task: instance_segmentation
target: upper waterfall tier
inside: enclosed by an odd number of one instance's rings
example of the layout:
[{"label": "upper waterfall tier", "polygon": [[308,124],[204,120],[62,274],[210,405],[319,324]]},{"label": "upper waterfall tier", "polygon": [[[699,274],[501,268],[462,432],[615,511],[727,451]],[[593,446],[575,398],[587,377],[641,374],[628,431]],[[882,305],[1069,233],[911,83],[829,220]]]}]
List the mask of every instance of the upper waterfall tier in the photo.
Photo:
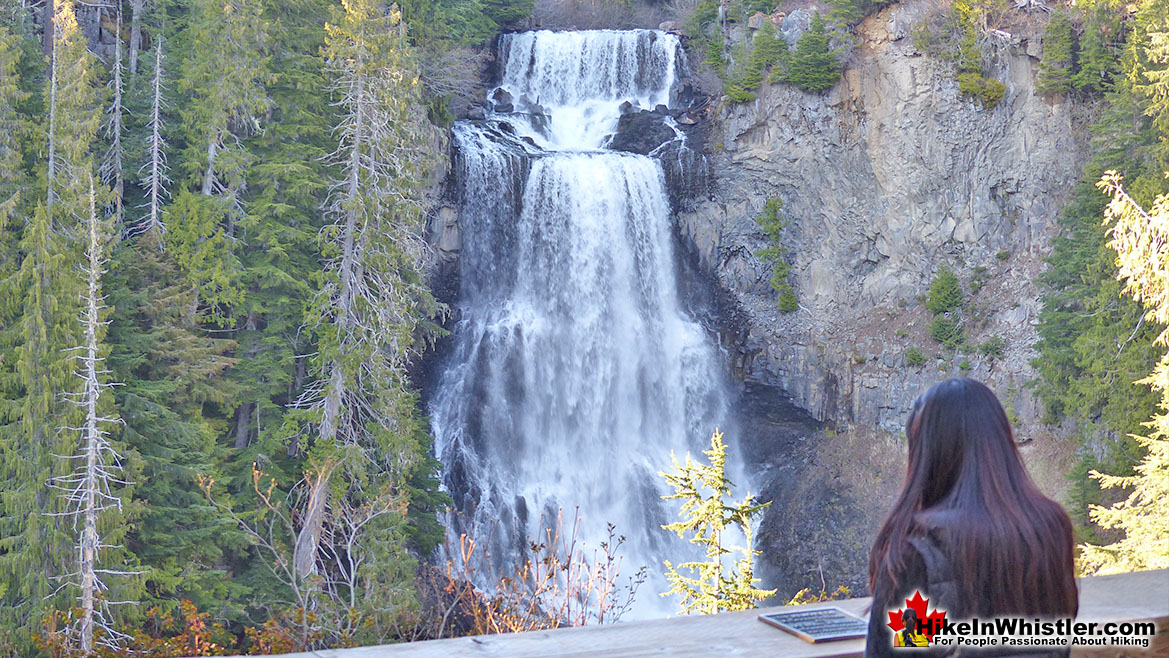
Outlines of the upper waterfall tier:
[{"label": "upper waterfall tier", "polygon": [[677,35],[654,30],[591,30],[575,32],[533,31],[501,35],[499,45],[500,85],[490,93],[498,106],[517,113],[508,119],[523,134],[548,150],[586,150],[600,148],[615,131],[623,102],[644,109],[671,105],[671,95],[685,58]]},{"label": "upper waterfall tier", "polygon": [[681,52],[680,40],[676,35],[654,30],[617,31],[613,30],[592,30],[573,32],[534,31],[501,35],[499,49],[503,73],[501,86],[517,97],[526,94],[535,102],[548,106],[578,105],[586,101],[606,100],[615,101],[631,100],[650,110],[658,104],[669,105],[671,89],[676,78]]}]

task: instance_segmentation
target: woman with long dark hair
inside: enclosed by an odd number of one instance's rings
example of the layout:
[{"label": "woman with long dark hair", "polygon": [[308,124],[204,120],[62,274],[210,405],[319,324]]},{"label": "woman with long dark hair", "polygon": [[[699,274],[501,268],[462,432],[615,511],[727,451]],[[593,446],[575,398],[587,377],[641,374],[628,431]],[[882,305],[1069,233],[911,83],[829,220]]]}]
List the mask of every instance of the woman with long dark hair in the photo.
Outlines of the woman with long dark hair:
[{"label": "woman with long dark hair", "polygon": [[1007,416],[995,395],[985,385],[968,378],[954,378],[934,385],[916,400],[907,422],[908,464],[905,482],[893,508],[878,534],[870,556],[869,577],[873,600],[865,656],[891,655],[893,642],[887,611],[901,609],[916,590],[930,600],[930,609],[944,610],[950,620],[1012,615],[1032,617],[1073,617],[1079,608],[1073,564],[1074,537],[1070,519],[1060,505],[1045,497],[1029,478],[1018,452]]}]

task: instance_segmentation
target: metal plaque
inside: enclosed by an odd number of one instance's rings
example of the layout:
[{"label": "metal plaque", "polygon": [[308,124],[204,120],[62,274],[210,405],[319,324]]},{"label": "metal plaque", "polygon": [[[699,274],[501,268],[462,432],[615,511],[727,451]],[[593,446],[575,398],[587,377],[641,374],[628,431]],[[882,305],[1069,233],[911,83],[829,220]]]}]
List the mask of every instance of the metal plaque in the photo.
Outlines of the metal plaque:
[{"label": "metal plaque", "polygon": [[795,635],[808,642],[815,643],[860,638],[865,637],[867,630],[867,621],[837,607],[826,607],[809,610],[802,610],[764,614],[758,615],[760,620]]}]

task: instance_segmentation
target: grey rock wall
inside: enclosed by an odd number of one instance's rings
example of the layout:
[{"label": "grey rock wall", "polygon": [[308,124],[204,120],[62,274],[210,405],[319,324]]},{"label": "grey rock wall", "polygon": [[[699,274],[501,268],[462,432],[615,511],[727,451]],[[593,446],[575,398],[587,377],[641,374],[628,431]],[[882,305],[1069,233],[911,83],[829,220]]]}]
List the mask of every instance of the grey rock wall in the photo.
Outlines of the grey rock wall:
[{"label": "grey rock wall", "polygon": [[[818,419],[898,430],[913,398],[931,382],[963,373],[988,381],[1019,419],[1023,437],[1037,429],[1035,404],[1028,388],[1040,294],[1034,282],[1048,253],[1059,207],[1080,175],[1086,152],[1070,104],[1035,94],[1039,49],[1037,39],[1013,34],[1001,42],[994,76],[1008,84],[1004,101],[989,111],[959,95],[950,65],[916,51],[911,32],[930,2],[909,0],[866,20],[841,82],[825,94],[807,94],[786,85],[766,85],[752,104],[715,103],[709,147],[714,196],[678,218],[682,238],[744,310],[748,325],[734,344],[736,368],[747,380],[780,385]],[[971,344],[996,335],[1007,340],[1003,357],[950,354],[928,336],[925,326],[931,317],[919,300],[941,264],[952,266],[966,284],[972,277],[985,280],[970,299],[965,321]],[[766,244],[753,219],[772,196],[781,197],[789,224],[785,235],[801,310],[788,314],[777,312],[767,265],[753,255]],[[931,357],[923,367],[908,367],[903,353],[916,345]]]}]

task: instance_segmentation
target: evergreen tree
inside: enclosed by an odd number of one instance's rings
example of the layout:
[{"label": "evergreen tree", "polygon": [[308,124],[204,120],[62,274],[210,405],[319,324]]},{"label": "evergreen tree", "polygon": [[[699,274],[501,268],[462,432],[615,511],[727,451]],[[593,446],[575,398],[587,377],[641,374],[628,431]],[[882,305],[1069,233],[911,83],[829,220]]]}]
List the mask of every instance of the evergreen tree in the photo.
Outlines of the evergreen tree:
[{"label": "evergreen tree", "polygon": [[170,208],[167,244],[176,248],[176,260],[198,290],[203,318],[224,327],[233,324],[233,308],[239,304],[244,294],[238,254],[234,251],[237,224],[245,213],[247,173],[256,160],[243,140],[259,131],[261,118],[270,105],[265,86],[270,78],[268,47],[268,27],[262,17],[260,0],[190,0],[186,26],[177,37],[176,50],[182,54],[177,88],[182,94],[179,111],[184,145],[180,169],[185,176]]},{"label": "evergreen tree", "polygon": [[[1159,355],[1152,341],[1163,328],[1148,320],[1137,303],[1121,295],[1115,252],[1107,246],[1107,228],[1100,223],[1105,201],[1090,182],[1080,183],[1060,217],[1061,234],[1055,238],[1050,269],[1040,277],[1048,291],[1040,318],[1038,356],[1034,363],[1042,378],[1037,390],[1045,405],[1047,422],[1075,421],[1077,462],[1072,471],[1067,505],[1083,539],[1092,542],[1109,541],[1110,535],[1101,535],[1089,517],[1090,506],[1115,502],[1117,493],[1099,489],[1099,482],[1088,477],[1094,468],[1123,476],[1130,473],[1146,451],[1131,435],[1141,432],[1141,423],[1153,414],[1157,397],[1147,386],[1131,384],[1151,371]],[[1105,169],[1115,168],[1129,172],[1129,189],[1145,204],[1167,190],[1157,160],[1161,134],[1145,115],[1141,99],[1127,83],[1129,76],[1117,76],[1101,119],[1092,126],[1094,154],[1086,173],[1087,180],[1097,181]],[[1097,16],[1106,25],[1110,16],[1099,7],[1090,17],[1085,38],[1092,33],[1091,21]],[[1086,46],[1081,57],[1081,74],[1087,64]],[[1107,27],[1108,34],[1116,35],[1119,28]],[[1098,70],[1117,68],[1116,61]]]},{"label": "evergreen tree", "polygon": [[770,20],[765,20],[763,24],[756,32],[753,38],[751,51],[739,80],[737,83],[728,83],[727,92],[735,102],[746,102],[755,98],[751,92],[761,86],[766,72],[770,69],[777,71],[785,69],[788,56],[786,41],[778,34]]},{"label": "evergreen tree", "polygon": [[534,9],[534,0],[482,0],[483,13],[499,26],[504,27],[515,23],[528,17]]},{"label": "evergreen tree", "polygon": [[790,68],[786,81],[805,91],[816,92],[824,91],[834,86],[840,75],[840,66],[837,59],[838,51],[830,49],[828,35],[823,17],[818,12],[813,15],[810,27],[805,33],[801,35],[791,56]]},{"label": "evergreen tree", "polygon": [[1165,148],[1162,152],[1169,151],[1169,3],[1159,2],[1144,2],[1140,7],[1136,15],[1134,27],[1127,44],[1125,56],[1125,69],[1133,91],[1141,100],[1144,113],[1152,119],[1152,123],[1161,133],[1161,141]]},{"label": "evergreen tree", "polygon": [[3,252],[0,256],[0,276],[8,274],[12,264],[8,259],[10,252],[9,236],[13,235],[18,226],[17,215],[22,189],[28,184],[23,169],[23,155],[18,136],[22,131],[22,119],[17,109],[25,100],[29,94],[21,89],[19,71],[20,52],[17,37],[10,32],[6,26],[0,25],[0,232],[5,237],[0,243]]},{"label": "evergreen tree", "polygon": [[4,296],[18,313],[12,324],[3,328],[1,338],[7,358],[0,365],[0,384],[6,393],[0,411],[0,480],[6,484],[0,503],[6,531],[0,542],[0,626],[23,629],[17,641],[28,643],[30,631],[51,606],[66,607],[56,579],[68,574],[73,542],[69,531],[64,498],[47,484],[68,473],[68,465],[59,456],[74,453],[70,435],[61,428],[78,426],[77,409],[63,401],[61,393],[75,389],[71,360],[65,350],[80,343],[77,319],[83,286],[79,276],[78,219],[87,216],[89,193],[87,181],[95,173],[92,149],[101,114],[96,64],[78,27],[70,0],[57,0],[54,4],[50,67],[45,93],[50,110],[46,132],[50,157],[44,168],[46,196],[30,217],[16,250],[20,268],[4,282]]},{"label": "evergreen tree", "polygon": [[964,302],[963,295],[958,277],[949,267],[942,265],[930,285],[926,302],[926,307],[932,314],[937,315],[961,308]]},{"label": "evergreen tree", "polygon": [[[238,318],[235,335],[242,359],[232,373],[241,393],[236,402],[232,443],[235,449],[247,449],[263,436],[273,442],[247,452],[252,459],[234,460],[247,465],[262,454],[270,456],[283,450],[278,433],[286,406],[295,400],[304,381],[297,381],[298,360],[311,351],[301,330],[305,300],[312,296],[310,282],[320,269],[315,242],[320,225],[319,210],[325,199],[332,116],[321,53],[324,35],[318,18],[329,10],[324,0],[311,0],[300,3],[272,5],[266,21],[273,36],[286,45],[271,60],[272,74],[268,88],[274,104],[269,127],[247,143],[259,160],[249,171],[249,204],[238,226],[246,244],[239,250],[241,266],[240,284],[246,294],[237,306]],[[250,489],[251,473],[239,471],[238,483]]]},{"label": "evergreen tree", "polygon": [[[324,593],[349,592],[346,615],[352,615],[358,601],[374,619],[384,619],[399,602],[394,583],[375,576],[377,566],[402,557],[404,517],[391,509],[402,509],[408,479],[421,462],[421,422],[405,371],[406,360],[417,350],[415,339],[436,307],[419,274],[423,255],[418,188],[427,164],[417,110],[418,80],[406,58],[403,24],[396,8],[384,14],[373,0],[352,0],[328,27],[325,52],[340,116],[337,131],[341,145],[332,157],[337,176],[321,245],[325,266],[323,284],[309,311],[308,324],[319,335],[313,382],[303,399],[304,417],[311,434],[300,527],[293,554],[297,577],[320,582]],[[321,546],[330,535],[336,541],[355,542],[368,549],[379,535],[384,540],[360,574],[335,558],[340,552]],[[365,515],[377,515],[378,523],[367,527],[355,522]]]},{"label": "evergreen tree", "polygon": [[1051,16],[1043,38],[1043,50],[1037,82],[1037,89],[1043,93],[1062,94],[1068,93],[1072,88],[1074,59],[1075,55],[1071,19],[1066,10],[1056,10]]},{"label": "evergreen tree", "polygon": [[249,585],[233,577],[231,567],[249,551],[248,541],[231,520],[211,504],[197,486],[197,476],[219,478],[216,438],[228,430],[219,410],[229,408],[238,391],[229,383],[228,372],[236,363],[233,353],[238,344],[219,333],[206,331],[198,322],[198,298],[168,252],[160,251],[156,235],[149,232],[118,245],[109,274],[111,319],[108,338],[112,350],[108,360],[114,380],[124,383],[113,391],[123,426],[121,437],[134,468],[134,528],[125,543],[142,565],[145,588],[140,607],[172,611],[184,599],[221,619],[244,620]]},{"label": "evergreen tree", "polygon": [[[684,576],[668,559],[665,564],[671,589],[661,595],[681,594],[680,613],[714,614],[722,611],[752,609],[760,601],[774,595],[775,590],[761,590],[755,586],[760,582],[753,573],[754,558],[761,554],[753,548],[753,523],[771,503],[753,504],[753,497],[748,495],[740,502],[727,501],[732,483],[725,477],[726,445],[722,440],[723,434],[716,430],[712,436],[710,450],[704,451],[710,461],[709,465],[693,461],[688,453],[683,465],[672,455],[673,471],[659,473],[675,491],[662,498],[681,500],[683,520],[662,526],[683,538],[690,534],[689,542],[703,547],[705,560],[701,562],[686,562],[677,566],[692,572],[694,577]],[[738,528],[745,537],[744,547],[735,547],[741,554],[730,568],[724,564],[724,558],[732,553],[726,534],[730,528]]]},{"label": "evergreen tree", "polygon": [[1111,11],[1099,4],[1088,15],[1085,21],[1083,34],[1079,42],[1078,70],[1073,77],[1073,84],[1076,89],[1088,93],[1102,93],[1111,89],[1112,80],[1117,70],[1117,57],[1112,46],[1112,41],[1118,37],[1120,30],[1120,22]]},{"label": "evergreen tree", "polygon": [[790,267],[787,261],[787,250],[782,244],[783,229],[788,225],[781,212],[782,201],[777,197],[768,200],[756,221],[769,239],[770,246],[755,253],[761,259],[772,264],[771,286],[778,294],[777,304],[780,311],[791,312],[799,309],[794,289],[788,281]]},{"label": "evergreen tree", "polygon": [[[1084,546],[1081,561],[1089,572],[1105,572],[1168,568],[1169,564],[1169,507],[1164,504],[1169,495],[1169,352],[1162,356],[1150,377],[1142,381],[1161,393],[1159,412],[1147,424],[1152,431],[1149,435],[1138,439],[1148,451],[1133,477],[1120,477],[1092,474],[1107,487],[1132,487],[1132,492],[1125,500],[1110,508],[1095,507],[1092,518],[1106,528],[1121,528],[1124,532],[1123,539],[1106,546]],[[1109,245],[1116,252],[1120,278],[1124,283],[1124,293],[1142,302],[1147,311],[1148,319],[1162,326],[1169,325],[1169,268],[1162,248],[1169,240],[1169,195],[1159,195],[1147,212],[1124,191],[1121,177],[1115,172],[1107,172],[1099,183],[1100,188],[1113,197],[1105,213],[1106,219],[1116,223]],[[1169,328],[1156,337],[1157,345],[1169,346]]]}]

